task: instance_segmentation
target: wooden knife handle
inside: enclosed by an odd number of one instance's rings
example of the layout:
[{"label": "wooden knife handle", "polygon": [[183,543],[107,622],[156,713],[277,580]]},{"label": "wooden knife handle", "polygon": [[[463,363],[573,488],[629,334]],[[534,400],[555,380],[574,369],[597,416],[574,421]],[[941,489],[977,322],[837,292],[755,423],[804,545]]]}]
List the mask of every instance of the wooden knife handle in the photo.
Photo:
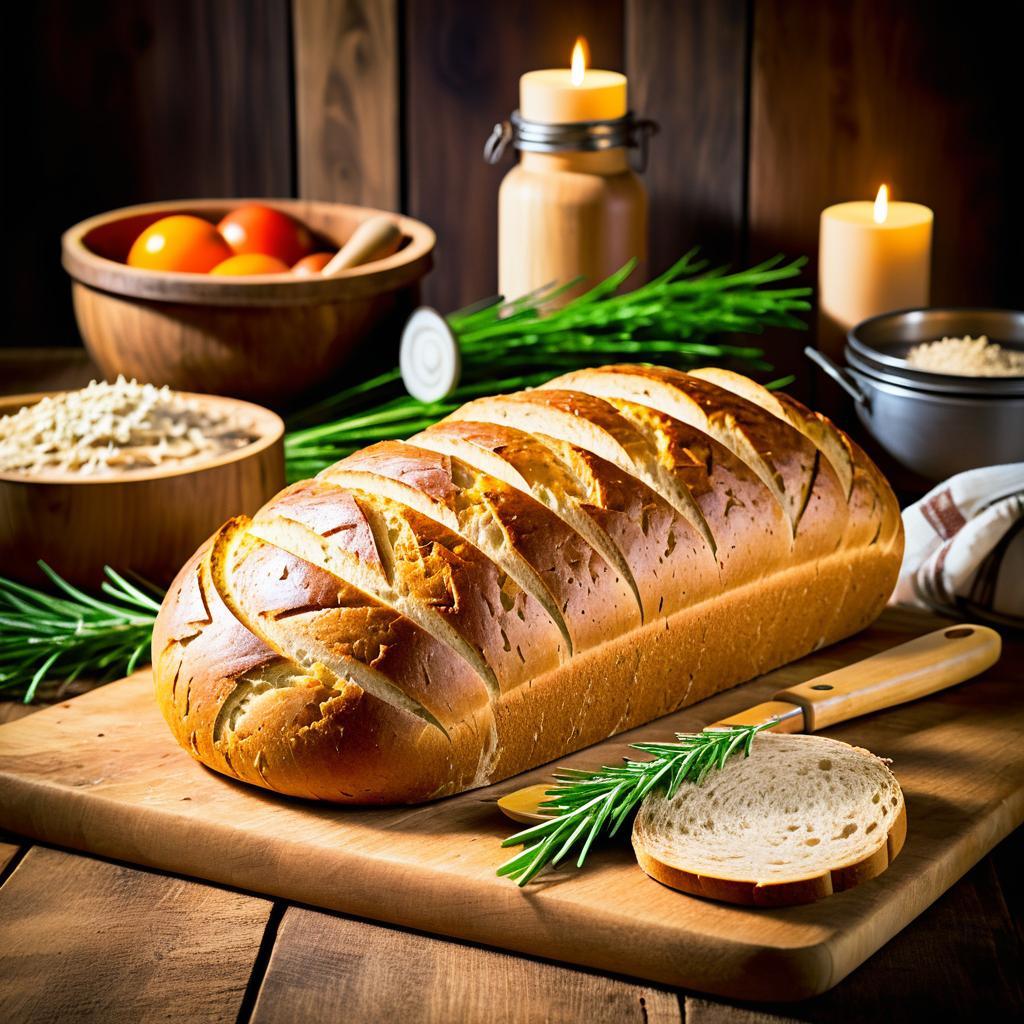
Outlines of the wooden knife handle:
[{"label": "wooden knife handle", "polygon": [[994,629],[974,624],[961,624],[940,629],[868,658],[779,692],[774,699],[796,704],[804,709],[804,731],[812,732],[858,716],[923,697],[966,680],[985,670],[999,660],[1002,639]]}]

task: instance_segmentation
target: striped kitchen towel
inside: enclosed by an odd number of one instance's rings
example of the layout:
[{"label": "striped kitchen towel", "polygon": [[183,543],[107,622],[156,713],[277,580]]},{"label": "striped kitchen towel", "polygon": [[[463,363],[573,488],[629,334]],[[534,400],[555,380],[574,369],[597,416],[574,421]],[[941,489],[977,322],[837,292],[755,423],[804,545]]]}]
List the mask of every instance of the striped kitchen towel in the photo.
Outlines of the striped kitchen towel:
[{"label": "striped kitchen towel", "polygon": [[890,603],[910,605],[958,615],[969,613],[1009,627],[1024,628],[1024,463],[984,467],[959,474],[942,483],[902,512],[907,542],[899,579]]}]

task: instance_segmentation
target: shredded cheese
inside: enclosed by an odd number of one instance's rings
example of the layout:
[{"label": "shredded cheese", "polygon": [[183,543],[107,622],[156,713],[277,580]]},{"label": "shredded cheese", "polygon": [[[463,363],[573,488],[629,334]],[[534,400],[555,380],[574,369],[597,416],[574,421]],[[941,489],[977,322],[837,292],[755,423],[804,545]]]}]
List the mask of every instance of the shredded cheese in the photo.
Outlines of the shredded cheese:
[{"label": "shredded cheese", "polygon": [[114,384],[92,381],[87,387],[44,399],[0,420],[0,472],[35,474],[66,471],[86,476],[130,472],[170,463],[179,464],[228,452],[253,442],[257,437],[250,425],[243,424],[218,411],[169,389],[119,378]]},{"label": "shredded cheese", "polygon": [[959,338],[945,337],[934,342],[918,344],[911,349],[906,358],[907,364],[913,368],[932,372],[965,376],[982,376],[995,377],[1024,375],[1024,352],[1005,348],[996,343],[990,342],[986,335],[975,338],[968,336]]}]

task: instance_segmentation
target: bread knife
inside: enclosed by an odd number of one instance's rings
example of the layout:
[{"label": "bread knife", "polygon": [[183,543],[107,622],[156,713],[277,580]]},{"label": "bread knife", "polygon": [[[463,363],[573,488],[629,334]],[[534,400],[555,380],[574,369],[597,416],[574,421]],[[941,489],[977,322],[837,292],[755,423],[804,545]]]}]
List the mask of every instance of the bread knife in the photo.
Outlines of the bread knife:
[{"label": "bread knife", "polygon": [[[1001,652],[1001,636],[993,629],[975,624],[950,625],[859,661],[779,691],[771,700],[724,718],[706,727],[710,729],[773,722],[768,728],[777,732],[814,732],[868,713],[919,699],[972,678],[997,662]],[[550,815],[537,810],[555,784],[553,782],[521,788],[498,799],[497,804],[504,814],[515,821],[530,823],[546,820]]]}]

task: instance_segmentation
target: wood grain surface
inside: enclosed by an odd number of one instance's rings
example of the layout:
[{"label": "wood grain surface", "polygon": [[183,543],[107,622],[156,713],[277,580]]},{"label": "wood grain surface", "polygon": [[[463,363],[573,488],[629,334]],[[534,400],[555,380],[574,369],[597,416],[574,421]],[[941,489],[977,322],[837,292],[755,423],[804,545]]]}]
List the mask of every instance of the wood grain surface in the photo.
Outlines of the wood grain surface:
[{"label": "wood grain surface", "polygon": [[820,211],[830,204],[852,199],[872,199],[883,181],[890,186],[890,198],[925,203],[935,211],[932,288],[933,304],[1010,304],[1021,299],[1020,281],[1013,283],[998,254],[1013,247],[1007,233],[1021,205],[1014,188],[1016,162],[1009,152],[1017,137],[1005,128],[1016,120],[1014,41],[997,6],[982,2],[976,16],[966,19],[957,7],[920,0],[857,0],[844,4],[757,0],[753,31],[749,198],[752,256],[766,256],[778,251],[816,255]]},{"label": "wood grain surface", "polygon": [[[4,166],[9,194],[26,197],[4,214],[10,239],[7,344],[54,344],[74,337],[71,307],[53,246],[61,231],[81,218],[132,201],[227,194],[320,196],[404,208],[440,229],[442,251],[427,297],[445,311],[491,293],[495,283],[497,187],[512,155],[499,168],[485,166],[480,151],[491,126],[515,108],[517,75],[536,67],[564,67],[575,35],[588,35],[595,64],[628,70],[633,108],[662,122],[646,179],[651,191],[653,270],[700,241],[716,259],[817,252],[817,215],[831,201],[871,196],[885,178],[897,197],[927,201],[936,211],[934,295],[936,301],[1017,306],[1023,301],[1018,254],[1024,216],[1024,192],[1015,186],[1016,65],[1010,6],[982,0],[966,19],[957,6],[917,0],[824,4],[810,0],[611,0],[483,4],[467,0],[403,3],[393,0],[271,0],[122,4],[102,0],[67,11],[59,0],[13,6],[3,41],[11,93],[22,98],[5,112],[13,152],[33,154]],[[744,253],[748,207],[751,247]]]},{"label": "wood grain surface", "polygon": [[672,0],[627,0],[626,69],[629,79],[630,106],[642,117],[657,121],[661,131],[651,142],[649,167],[643,176],[650,197],[650,274],[660,273],[692,246],[699,244],[708,256],[721,262],[739,259],[744,231],[747,88],[746,77],[749,5],[745,0],[694,0],[685,4]]},{"label": "wood grain surface", "polygon": [[[399,328],[417,302],[419,281],[431,268],[435,234],[429,227],[409,217],[394,217],[403,240],[401,250],[336,274],[299,277],[288,274],[240,277],[139,270],[122,262],[137,233],[165,215],[188,213],[216,221],[245,199],[239,198],[154,203],[108,211],[74,225],[62,237],[63,264],[72,278],[75,312],[88,350],[109,380],[120,374],[176,389],[237,396],[281,408],[326,385],[344,368],[344,382],[351,381],[349,359],[373,338],[397,348]],[[267,203],[305,224],[325,250],[339,249],[361,225],[380,214],[372,208],[311,200],[272,200]]]},{"label": "wood grain surface", "polygon": [[[931,304],[1019,306],[1024,299],[1019,276],[1008,273],[1006,255],[1015,247],[1007,231],[1021,235],[1022,203],[1013,184],[1012,136],[1004,127],[1014,122],[1012,38],[994,4],[981,4],[989,13],[965,19],[955,7],[921,0],[866,0],[837,4],[800,0],[756,0],[752,27],[748,179],[749,259],[758,260],[781,252],[810,257],[805,279],[816,285],[820,211],[845,200],[873,198],[881,182],[889,185],[891,199],[923,202],[935,211]],[[850,401],[803,358],[802,349],[812,338],[774,328],[763,337],[777,371],[798,377],[791,392],[862,437]],[[941,70],[953,66],[959,69],[954,77]],[[889,473],[892,460],[883,460],[882,468]]]},{"label": "wood grain surface", "polygon": [[379,1020],[414,1021],[418,1024],[507,1024],[543,1021],[555,1024],[586,1021],[595,1024],[682,1024],[679,997],[665,989],[587,973],[583,971],[291,906],[284,915],[253,1014],[254,1024],[285,1024],[298,1019],[310,1024]]},{"label": "wood grain surface", "polygon": [[0,842],[0,874],[1,876],[8,866],[20,851],[21,847],[15,843],[4,842]]},{"label": "wood grain surface", "polygon": [[397,0],[297,0],[292,4],[295,83],[296,147],[299,195],[305,198],[339,201],[392,210],[400,209],[399,61]]},{"label": "wood grain surface", "polygon": [[[422,1020],[421,1009],[447,1011],[446,1020],[461,1020],[473,1010],[490,1024],[534,1021],[643,1019],[679,1021],[679,1005],[685,1005],[685,1020],[702,1024],[836,1024],[871,1019],[913,1024],[921,1020],[1009,1019],[1024,1007],[1021,983],[1022,935],[1013,910],[1019,906],[1019,886],[1012,885],[1024,847],[1024,831],[1018,830],[918,919],[829,994],[797,1005],[736,1004],[678,992],[679,1004],[665,990],[510,956],[348,919],[337,925],[334,915],[275,904],[254,962],[237,1020],[289,1020],[387,1019],[412,1003],[414,1011],[399,1019]],[[207,1020],[204,964],[194,964],[168,1001],[132,1018]],[[39,977],[33,1019],[57,1020],[68,996],[64,987]],[[144,917],[150,910],[148,887],[130,881],[121,908],[128,917]],[[103,998],[92,991],[108,985],[105,973],[79,978],[78,1005],[103,1005]],[[124,971],[148,970],[153,949],[143,942],[125,956]],[[192,886],[174,902],[176,914],[190,916],[189,903],[204,904],[208,886]],[[415,990],[409,983],[429,975],[444,992]],[[42,889],[48,884],[49,874],[38,874],[31,880]],[[48,914],[48,900],[36,900],[37,914]],[[251,907],[243,901],[236,912],[247,918]],[[13,890],[0,889],[0,906]],[[99,933],[96,944],[101,953],[105,941]],[[0,977],[5,976],[5,963],[0,953]],[[350,1006],[367,1012],[345,1014]],[[14,928],[15,951],[21,929]]]},{"label": "wood grain surface", "polygon": [[[0,824],[25,835],[370,918],[675,985],[748,999],[794,999],[826,991],[912,920],[1024,818],[1024,766],[1018,739],[1024,726],[1024,696],[1018,684],[1021,645],[1009,643],[1002,662],[980,678],[949,691],[827,730],[893,759],[906,797],[911,830],[905,848],[889,870],[870,883],[811,906],[762,911],[713,904],[667,890],[641,875],[625,842],[594,853],[585,871],[559,870],[524,892],[493,874],[506,855],[498,843],[510,830],[493,805],[503,791],[543,780],[541,769],[491,788],[421,807],[356,812],[282,798],[215,776],[189,759],[173,744],[154,706],[145,673],[0,728]],[[581,768],[614,761],[626,751],[625,741],[691,730],[771,696],[785,684],[807,679],[936,628],[935,617],[888,611],[870,631],[642,729],[567,758],[564,763]]]},{"label": "wood grain surface", "polygon": [[[796,1007],[777,1004],[745,1005],[716,1001],[697,995],[685,996],[686,1024],[834,1024],[838,1021],[884,1021],[888,1024],[917,1024],[922,1021],[968,1021],[1009,1019],[1024,1009],[1024,990],[1021,979],[1022,947],[1019,924],[1007,904],[994,857],[985,859],[912,924],[833,990]],[[1019,857],[1024,849],[1024,838],[1019,831],[1002,845],[1008,857]],[[1009,878],[1014,871],[1009,864],[1002,877]]]},{"label": "wood grain surface", "polygon": [[437,264],[445,269],[426,281],[424,299],[445,313],[494,293],[497,280],[497,193],[502,178],[515,157],[508,154],[498,167],[483,161],[482,148],[495,123],[505,118],[518,106],[518,81],[520,74],[535,68],[567,67],[575,38],[582,33],[589,41],[593,66],[621,71],[623,62],[623,0],[605,0],[597,5],[583,0],[524,0],[515,4],[482,4],[474,0],[437,0],[406,5],[405,145],[406,207],[411,216],[427,215],[438,236]]},{"label": "wood grain surface", "polygon": [[193,985],[202,985],[202,997],[182,1019],[213,1022],[236,1019],[270,910],[268,900],[37,846],[24,857],[0,891],[0,947],[4,950],[3,983],[0,987],[0,1019],[8,1021],[65,1020],[106,1022],[164,1020],[176,1015],[171,1010]]},{"label": "wood grain surface", "polygon": [[85,217],[129,203],[197,196],[294,194],[288,0],[184,0],[170,4],[157,0],[144,0],[128,5],[112,0],[69,6],[61,0],[43,0],[11,8],[2,38],[5,84],[18,101],[6,105],[4,183],[8,194],[22,197],[4,208],[4,231],[14,241],[4,262],[7,327],[0,345],[63,343],[76,337],[68,281],[59,264],[58,241],[63,230]]}]

